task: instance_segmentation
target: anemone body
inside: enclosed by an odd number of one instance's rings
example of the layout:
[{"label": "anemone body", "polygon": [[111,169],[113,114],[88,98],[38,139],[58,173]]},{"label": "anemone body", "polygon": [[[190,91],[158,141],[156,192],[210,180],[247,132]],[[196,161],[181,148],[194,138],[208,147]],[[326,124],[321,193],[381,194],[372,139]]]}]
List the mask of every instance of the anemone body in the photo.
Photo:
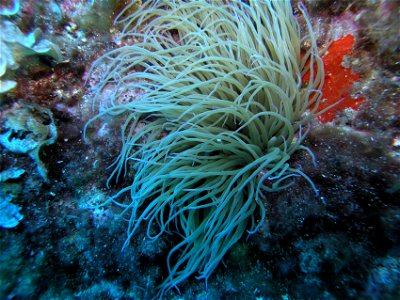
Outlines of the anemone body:
[{"label": "anemone body", "polygon": [[[101,114],[124,115],[126,120],[122,127],[122,148],[109,180],[132,173],[132,184],[124,188],[110,200],[117,204],[129,221],[126,247],[141,224],[146,223],[149,237],[156,238],[165,233],[177,232],[183,238],[169,253],[167,261],[169,274],[161,286],[161,294],[174,287],[196,271],[200,279],[208,279],[226,253],[242,236],[247,230],[254,233],[265,218],[265,202],[269,193],[287,187],[293,176],[303,176],[312,183],[301,171],[290,166],[290,157],[297,150],[306,148],[301,144],[305,135],[301,131],[316,110],[321,97],[320,90],[323,83],[323,70],[309,22],[302,6],[298,6],[307,21],[309,32],[301,34],[289,1],[213,1],[209,0],[189,1],[149,1],[132,14],[126,15],[129,7],[116,20],[124,25],[122,38],[134,41],[131,45],[123,46],[104,55],[94,64],[93,69],[106,67],[103,79],[96,87],[94,104],[98,105],[105,89],[113,90],[106,102],[101,102]],[[140,97],[125,100],[131,90],[140,91]],[[310,47],[301,54],[301,46],[306,40]],[[307,72],[309,78],[306,83],[302,79]]]}]

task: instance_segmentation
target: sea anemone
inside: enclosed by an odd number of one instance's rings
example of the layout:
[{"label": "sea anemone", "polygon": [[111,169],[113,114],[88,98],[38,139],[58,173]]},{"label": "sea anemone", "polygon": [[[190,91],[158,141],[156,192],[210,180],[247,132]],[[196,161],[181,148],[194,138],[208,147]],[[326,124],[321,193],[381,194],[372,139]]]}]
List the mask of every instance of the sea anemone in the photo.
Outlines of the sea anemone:
[{"label": "sea anemone", "polygon": [[[170,252],[167,259],[169,274],[160,287],[161,295],[198,271],[198,278],[207,280],[218,265],[225,254],[246,232],[255,233],[266,217],[265,202],[269,193],[283,189],[293,183],[293,177],[302,176],[317,190],[311,180],[301,171],[290,164],[290,157],[299,149],[310,151],[301,144],[306,135],[304,129],[317,110],[321,97],[324,73],[310,23],[301,3],[299,7],[309,31],[302,34],[289,1],[222,1],[202,0],[194,1],[148,1],[133,13],[130,4],[116,19],[123,27],[122,39],[133,41],[131,45],[123,46],[105,54],[94,63],[91,69],[106,68],[102,80],[96,85],[93,103],[101,106],[101,111],[85,127],[106,114],[125,118],[122,128],[122,147],[109,180],[123,176],[132,176],[132,183],[107,201],[117,204],[129,221],[126,247],[141,224],[147,222],[147,235],[154,240],[164,233],[180,235],[181,240]],[[125,100],[132,90],[139,91],[139,97]],[[108,100],[101,99],[110,90]],[[302,52],[301,47],[304,43],[308,46]],[[307,83],[302,79],[307,72]]]}]

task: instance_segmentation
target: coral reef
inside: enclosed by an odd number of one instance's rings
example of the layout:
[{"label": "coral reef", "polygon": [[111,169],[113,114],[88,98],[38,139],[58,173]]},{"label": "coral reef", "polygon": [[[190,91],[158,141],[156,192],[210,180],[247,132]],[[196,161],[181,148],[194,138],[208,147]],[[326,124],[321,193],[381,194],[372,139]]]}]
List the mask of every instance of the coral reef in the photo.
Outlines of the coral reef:
[{"label": "coral reef", "polygon": [[36,30],[25,36],[16,25],[9,21],[0,19],[0,94],[8,91],[16,87],[17,82],[9,78],[11,77],[10,72],[17,70],[25,58],[34,55],[46,55],[52,57],[57,61],[61,61],[61,54],[59,48],[54,44],[48,40],[44,39],[37,41],[38,35],[40,34],[40,30]]},{"label": "coral reef", "polygon": [[[92,101],[99,83],[110,66],[106,60],[90,73],[90,66],[101,56],[110,51],[138,44],[142,41],[124,33],[124,22],[113,24],[112,20],[126,5],[125,1],[103,0],[96,1],[76,0],[22,1],[0,1],[1,22],[10,22],[20,38],[26,38],[38,28],[41,32],[32,47],[42,40],[49,40],[60,48],[63,61],[56,64],[51,55],[32,53],[20,61],[12,57],[20,66],[15,71],[8,67],[0,79],[16,81],[16,87],[1,95],[0,112],[2,138],[30,148],[36,146],[39,161],[46,167],[47,181],[43,180],[29,154],[15,153],[0,145],[0,299],[153,299],[157,294],[157,287],[167,279],[169,272],[165,262],[171,249],[181,242],[183,237],[174,231],[157,239],[148,239],[146,224],[139,226],[125,249],[120,251],[128,237],[125,227],[129,224],[114,203],[131,203],[131,195],[122,195],[117,199],[110,198],[133,182],[135,161],[127,161],[127,173],[116,182],[107,180],[113,170],[111,166],[122,146],[121,128],[127,115],[104,115],[88,128],[89,141],[83,142],[83,130],[86,123],[94,115]],[[256,213],[254,222],[262,222],[252,235],[245,233],[225,254],[222,261],[205,282],[191,275],[179,285],[180,293],[175,288],[164,294],[165,299],[398,299],[400,287],[399,275],[400,241],[400,96],[399,63],[399,2],[388,0],[303,0],[315,35],[319,53],[327,70],[337,70],[340,76],[350,75],[344,95],[350,99],[359,97],[364,100],[356,108],[342,100],[332,119],[325,123],[310,117],[308,131],[302,126],[303,145],[311,150],[294,152],[288,163],[308,176],[319,191],[318,196],[303,176],[291,177],[287,188],[267,195],[263,203],[266,218]],[[109,82],[97,96],[97,103],[103,110],[109,106],[116,83]],[[301,32],[307,32],[307,23],[295,0],[291,4]],[[121,104],[143,97],[144,92],[133,88],[120,96]],[[334,101],[341,99],[338,81],[325,79],[325,88],[332,90]],[[133,14],[139,6],[131,6],[120,18]],[[142,68],[131,66],[135,72],[142,72],[156,63]],[[301,53],[309,50],[310,44],[302,43]],[[220,6],[229,5],[234,0],[218,1]],[[178,38],[177,30],[171,29],[172,37]],[[57,139],[52,139],[54,126],[57,131]],[[149,235],[158,234],[154,225]],[[158,0],[149,0],[142,3],[149,5]],[[50,138],[52,143],[39,145]],[[138,143],[143,143],[149,136],[145,136]],[[137,213],[144,213],[145,205]],[[177,262],[173,256],[171,266]],[[156,117],[144,121],[156,121]],[[166,138],[164,133],[157,138]]]},{"label": "coral reef", "polygon": [[16,194],[21,189],[14,183],[6,183],[8,180],[17,179],[26,171],[16,168],[12,168],[7,170],[0,172],[0,227],[7,228],[13,228],[19,224],[23,217],[20,213],[21,208],[14,204],[9,202],[16,196]]},{"label": "coral reef", "polygon": [[57,138],[57,130],[50,110],[37,106],[28,106],[26,105],[22,107],[15,106],[9,110],[5,111],[2,117],[2,128],[0,136],[0,144],[8,150],[15,153],[26,153],[34,160],[37,165],[38,171],[42,178],[47,181],[47,171],[39,156],[40,150],[42,146],[53,144]]}]

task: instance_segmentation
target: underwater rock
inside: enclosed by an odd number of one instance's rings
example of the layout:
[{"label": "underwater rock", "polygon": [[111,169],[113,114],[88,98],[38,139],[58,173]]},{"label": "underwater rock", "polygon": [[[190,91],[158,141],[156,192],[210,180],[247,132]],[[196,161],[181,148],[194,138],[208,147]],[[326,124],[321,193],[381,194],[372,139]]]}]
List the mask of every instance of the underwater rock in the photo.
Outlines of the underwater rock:
[{"label": "underwater rock", "polygon": [[14,15],[18,13],[20,9],[20,2],[19,0],[15,0],[13,1],[9,1],[11,2],[10,5],[1,6],[0,9],[0,16],[10,16]]},{"label": "underwater rock", "polygon": [[16,25],[9,21],[5,20],[1,20],[0,23],[0,94],[4,93],[14,88],[17,83],[13,80],[7,77],[8,70],[14,70],[18,69],[20,63],[25,57],[35,55],[46,55],[52,57],[57,61],[61,61],[61,54],[58,46],[48,40],[44,39],[37,41],[37,39],[41,31],[37,29],[25,36]]},{"label": "underwater rock", "polygon": [[39,155],[40,148],[45,145],[53,144],[57,138],[57,129],[55,125],[51,111],[45,108],[37,106],[30,106],[19,107],[15,106],[11,109],[5,112],[3,118],[5,121],[3,128],[4,132],[0,133],[0,144],[11,152],[18,153],[27,154],[36,162],[38,171],[44,180],[47,181],[47,171],[42,161],[40,160]]},{"label": "underwater rock", "polygon": [[0,172],[0,182],[4,182],[10,179],[16,179],[20,177],[21,175],[25,173],[25,170],[17,168],[12,168],[4,171]]},{"label": "underwater rock", "polygon": [[0,172],[0,227],[7,228],[12,228],[18,225],[21,220],[23,219],[23,215],[19,213],[20,207],[10,202],[14,198],[16,193],[19,189],[19,186],[17,184],[9,183],[4,182],[11,179],[16,179],[20,177],[25,171],[21,169],[17,168],[12,168]]},{"label": "underwater rock", "polygon": [[10,203],[11,199],[11,196],[3,195],[3,193],[0,189],[0,227],[7,228],[12,228],[18,225],[21,220],[22,220],[23,216],[23,215],[19,213],[19,212],[21,208],[16,205],[12,203]]}]

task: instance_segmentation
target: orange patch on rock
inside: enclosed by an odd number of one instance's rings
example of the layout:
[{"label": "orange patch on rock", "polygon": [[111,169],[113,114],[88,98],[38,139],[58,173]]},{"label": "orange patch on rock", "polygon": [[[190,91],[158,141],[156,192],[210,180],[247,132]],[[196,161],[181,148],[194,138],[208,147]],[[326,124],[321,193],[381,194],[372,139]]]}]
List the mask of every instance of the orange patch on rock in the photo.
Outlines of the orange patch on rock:
[{"label": "orange patch on rock", "polygon": [[351,68],[344,68],[342,64],[344,56],[351,54],[355,40],[353,36],[349,34],[333,42],[326,53],[322,58],[325,71],[325,82],[322,90],[323,98],[318,108],[318,112],[341,100],[340,102],[322,114],[317,117],[323,123],[334,121],[337,113],[342,111],[347,108],[357,110],[364,100],[362,97],[352,98],[350,94],[353,84],[360,79],[359,75],[352,72]]}]

